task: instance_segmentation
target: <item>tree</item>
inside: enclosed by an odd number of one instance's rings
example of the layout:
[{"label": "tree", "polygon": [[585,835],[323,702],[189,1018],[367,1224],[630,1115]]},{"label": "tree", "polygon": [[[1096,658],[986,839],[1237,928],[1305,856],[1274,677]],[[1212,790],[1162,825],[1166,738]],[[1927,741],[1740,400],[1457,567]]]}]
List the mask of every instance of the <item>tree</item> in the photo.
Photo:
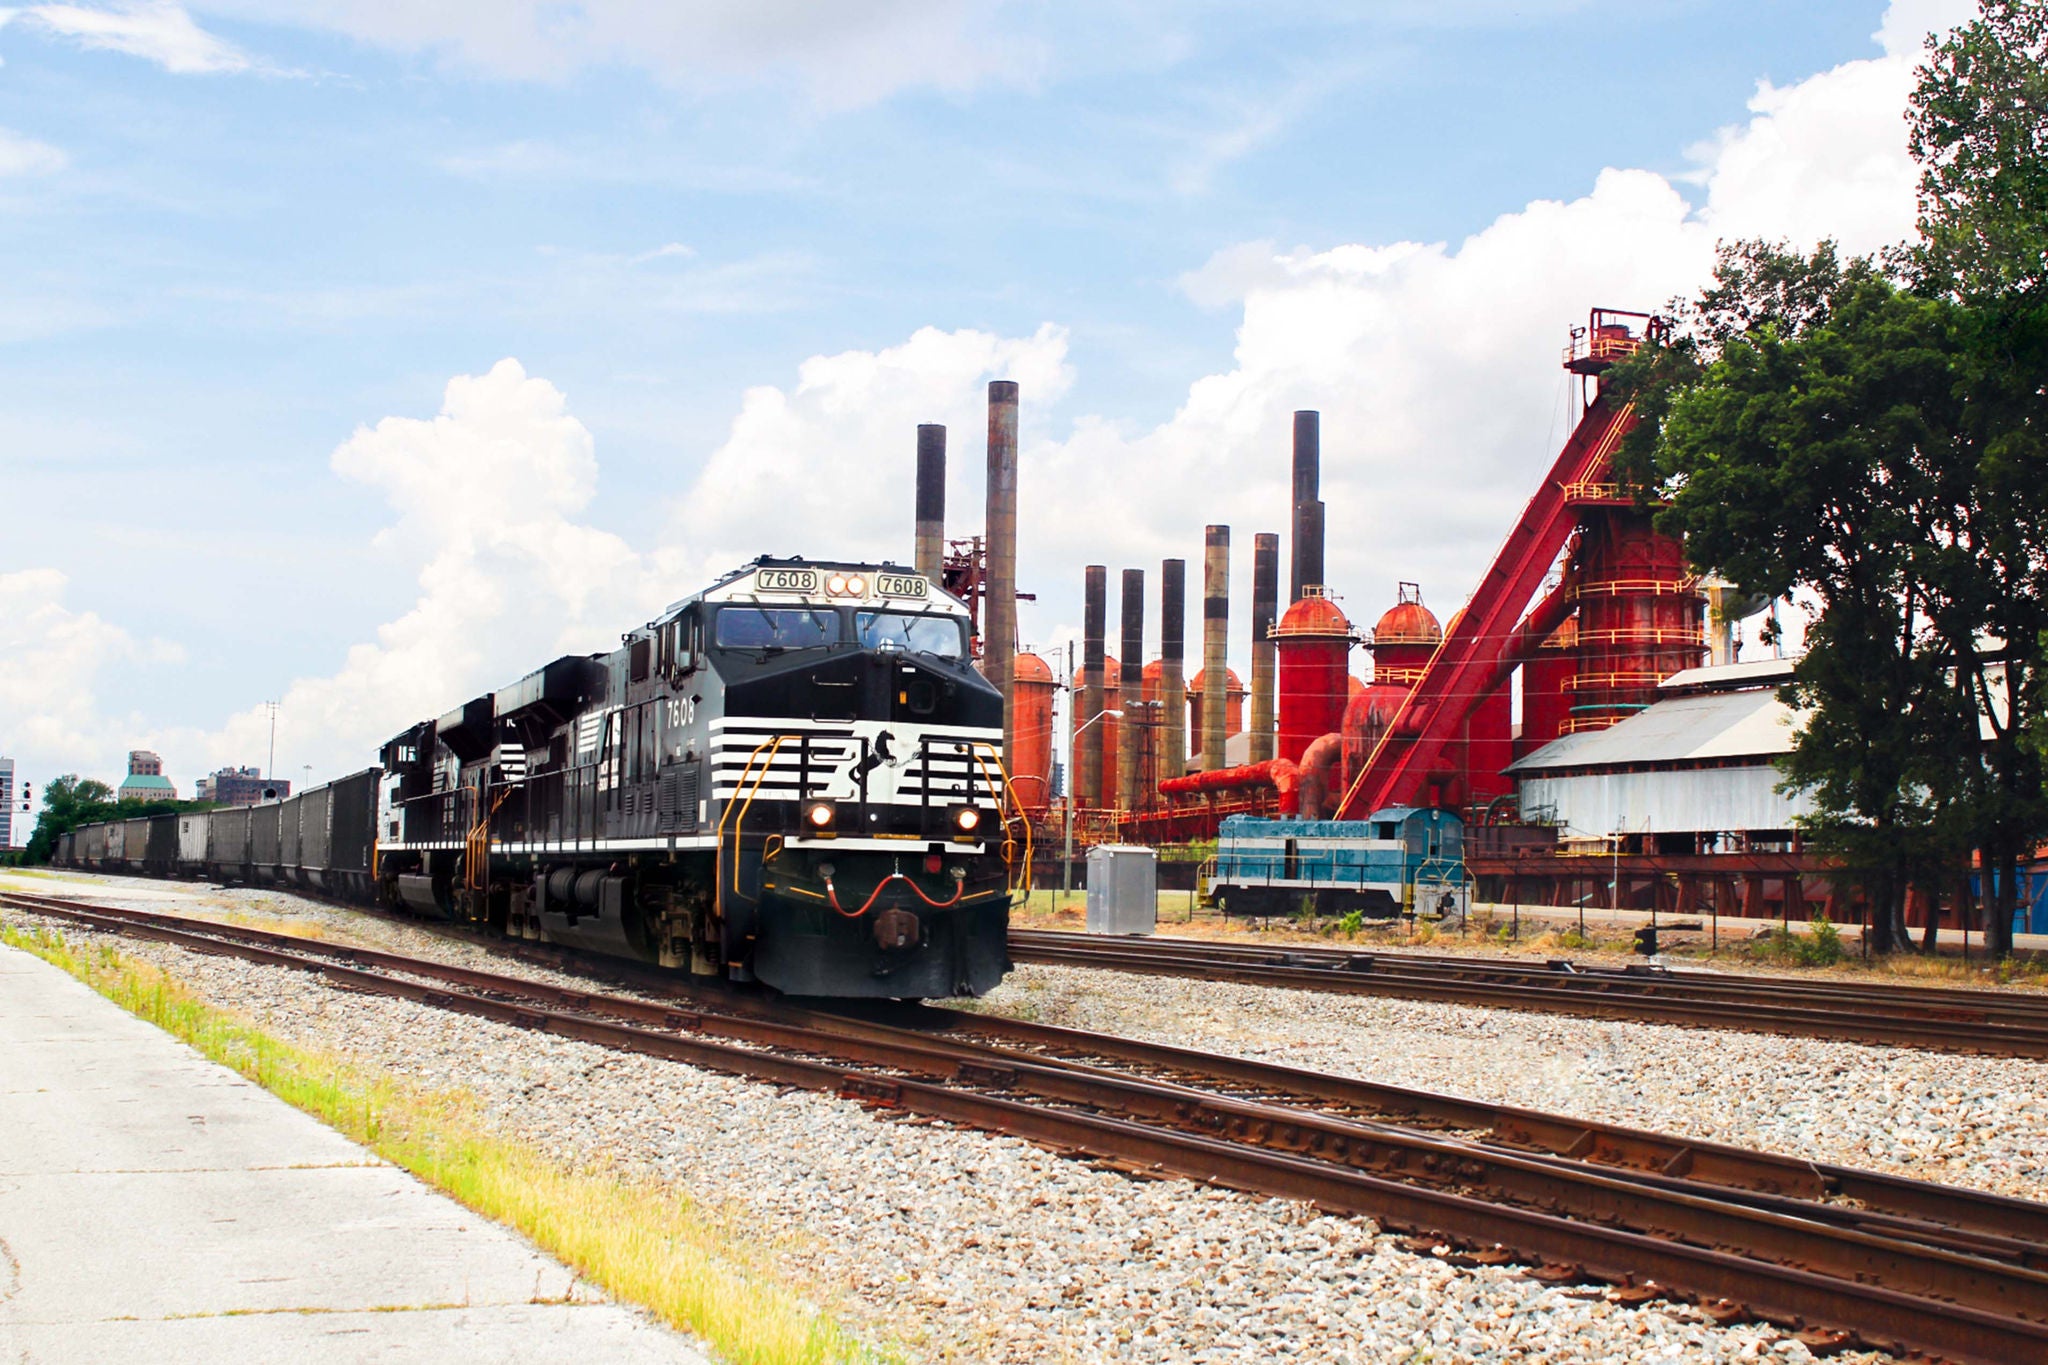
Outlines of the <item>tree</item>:
[{"label": "tree", "polygon": [[25,849],[25,862],[48,863],[60,835],[83,825],[112,817],[116,804],[114,791],[104,783],[93,779],[82,779],[76,774],[65,774],[46,783],[38,822]]},{"label": "tree", "polygon": [[1983,0],[1978,18],[1937,43],[1930,40],[1927,61],[1921,68],[1908,117],[1911,153],[1921,166],[1919,240],[1907,253],[1919,287],[1927,292],[1966,298],[2039,297],[2048,286],[2048,7],[2039,0]]},{"label": "tree", "polygon": [[1953,855],[1953,822],[1936,815],[1959,781],[1948,758],[1958,747],[1954,686],[1930,618],[1917,561],[1945,507],[1941,460],[1953,422],[1951,305],[1905,294],[1868,260],[1841,261],[1830,243],[1804,255],[1779,245],[1751,242],[1722,247],[1713,282],[1696,303],[1678,309],[1673,336],[1612,376],[1642,418],[1623,448],[1620,469],[1646,495],[1665,502],[1659,528],[1685,538],[1690,558],[1749,592],[1781,597],[1803,588],[1819,603],[1785,700],[1810,712],[1785,765],[1789,786],[1812,792],[1819,814],[1810,824],[1816,843],[1837,853],[1868,892],[1873,908],[1873,947],[1886,952],[1902,934],[1905,891]]}]

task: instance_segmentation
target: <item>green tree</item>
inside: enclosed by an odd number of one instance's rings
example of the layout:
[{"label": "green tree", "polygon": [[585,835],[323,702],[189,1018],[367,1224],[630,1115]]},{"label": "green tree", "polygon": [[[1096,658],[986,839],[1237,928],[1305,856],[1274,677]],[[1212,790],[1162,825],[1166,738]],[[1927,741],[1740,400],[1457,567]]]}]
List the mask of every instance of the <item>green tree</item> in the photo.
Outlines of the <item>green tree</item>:
[{"label": "green tree", "polygon": [[38,822],[25,849],[25,862],[46,863],[52,857],[58,837],[80,826],[112,817],[116,804],[114,791],[104,783],[93,779],[84,779],[75,774],[67,774],[46,782]]},{"label": "green tree", "polygon": [[1785,699],[1810,713],[1785,764],[1788,786],[1811,792],[1819,815],[1809,824],[1816,843],[1837,853],[1872,901],[1874,947],[1885,952],[1901,939],[1906,890],[1956,857],[1954,820],[1940,818],[1959,786],[1956,687],[1929,610],[1918,561],[1945,509],[1942,470],[1954,416],[1951,304],[1904,294],[1868,260],[1841,261],[1830,243],[1809,254],[1753,241],[1722,248],[1713,284],[1678,314],[1673,338],[1614,375],[1642,417],[1622,453],[1623,472],[1647,495],[1666,501],[1659,526],[1686,539],[1689,557],[1748,591],[1782,598],[1801,588],[1819,604]]},{"label": "green tree", "polygon": [[1982,0],[1979,18],[1929,46],[1908,114],[1911,152],[1921,167],[1919,239],[1907,254],[1922,290],[1963,298],[2039,297],[2048,286],[2048,7],[2039,0]]}]

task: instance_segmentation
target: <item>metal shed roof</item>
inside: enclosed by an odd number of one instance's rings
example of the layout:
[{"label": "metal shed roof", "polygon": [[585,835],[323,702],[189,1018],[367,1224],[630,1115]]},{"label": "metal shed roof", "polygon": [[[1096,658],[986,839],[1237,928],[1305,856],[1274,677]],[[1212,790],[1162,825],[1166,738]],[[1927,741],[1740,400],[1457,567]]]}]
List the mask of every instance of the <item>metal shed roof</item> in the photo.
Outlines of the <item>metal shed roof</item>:
[{"label": "metal shed roof", "polygon": [[1610,728],[1564,736],[1510,765],[1509,771],[1521,774],[1614,766],[1753,758],[1767,760],[1790,751],[1798,714],[1778,700],[1774,690],[1761,688],[1668,697]]}]

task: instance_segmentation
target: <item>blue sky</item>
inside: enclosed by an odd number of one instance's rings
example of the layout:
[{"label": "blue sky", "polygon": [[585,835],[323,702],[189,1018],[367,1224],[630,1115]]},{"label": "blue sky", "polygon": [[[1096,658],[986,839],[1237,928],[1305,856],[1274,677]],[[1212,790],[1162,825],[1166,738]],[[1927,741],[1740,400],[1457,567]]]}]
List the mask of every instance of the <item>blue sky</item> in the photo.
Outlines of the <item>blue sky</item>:
[{"label": "blue sky", "polygon": [[[919,416],[954,419],[957,510],[983,374],[960,355],[993,356],[1049,378],[1026,392],[1027,440],[1115,489],[1116,510],[1079,481],[1040,485],[1043,521],[1072,522],[1078,540],[1043,537],[1029,635],[1052,641],[1075,617],[1081,558],[1142,564],[1198,543],[1203,520],[1279,528],[1266,470],[1155,498],[1179,448],[1213,445],[1226,471],[1256,458],[1217,434],[1189,435],[1206,391],[1259,388],[1264,411],[1288,403],[1338,410],[1385,378],[1307,356],[1289,365],[1255,356],[1261,300],[1280,310],[1394,308],[1381,283],[1421,267],[1355,264],[1343,250],[1438,249],[1440,306],[1419,283],[1399,294],[1406,334],[1484,332],[1551,274],[1528,205],[1650,213],[1657,266],[1572,277],[1626,291],[1685,284],[1715,226],[1898,235],[1897,213],[1863,212],[1852,194],[1778,220],[1773,185],[1828,156],[1830,118],[1901,144],[1896,88],[1911,45],[1875,39],[1888,7],[1866,3],[1495,0],[1379,4],[401,4],[384,0],[27,5],[0,23],[0,749],[45,767],[103,767],[130,743],[154,743],[184,787],[201,770],[249,753],[251,707],[348,671],[351,648],[395,649],[389,630],[434,604],[452,556],[503,602],[452,621],[497,640],[422,669],[445,689],[489,685],[580,639],[530,618],[573,617],[595,648],[721,556],[907,540],[908,492],[779,517],[777,492],[867,469],[891,479]],[[543,438],[579,491],[555,508],[631,580],[564,609],[509,586],[556,580],[545,529],[502,547],[516,565],[472,554],[477,528],[401,500],[489,502],[490,453],[449,469],[450,487],[399,492],[402,463],[441,456],[380,454],[350,475],[335,454],[360,429],[433,418],[458,376],[483,376],[502,358],[557,397],[583,436]],[[1352,551],[1361,615],[1418,559],[1453,605],[1504,528],[1502,496],[1446,512],[1443,550],[1377,558],[1364,512]],[[427,696],[322,710],[309,696],[281,756],[337,771]],[[1336,486],[1410,486],[1387,472],[1437,446],[1364,408],[1332,445]],[[1433,338],[1440,367],[1391,384],[1405,411],[1471,403],[1496,357]],[[1555,431],[1553,351],[1528,356],[1533,407],[1479,439],[1518,443],[1530,479]],[[1557,334],[1595,303],[1653,306],[1663,298],[1559,296],[1538,309]],[[821,391],[833,397],[800,422],[806,362],[840,356]],[[1492,231],[1520,265],[1482,271],[1462,244]],[[495,390],[538,423],[555,399],[505,380]],[[1893,26],[1913,34],[1957,6],[1901,4]],[[918,376],[883,393],[853,378],[877,365]],[[1809,93],[1789,111],[1758,106],[1758,88]],[[1371,526],[1414,524],[1414,497]],[[461,426],[389,428],[391,442]]]}]

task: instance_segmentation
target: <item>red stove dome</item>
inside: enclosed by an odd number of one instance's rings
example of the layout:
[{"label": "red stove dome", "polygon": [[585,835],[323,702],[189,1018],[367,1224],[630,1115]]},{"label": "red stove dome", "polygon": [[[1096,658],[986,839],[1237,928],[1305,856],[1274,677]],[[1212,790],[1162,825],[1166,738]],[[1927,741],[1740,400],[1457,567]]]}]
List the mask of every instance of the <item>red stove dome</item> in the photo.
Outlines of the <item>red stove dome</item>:
[{"label": "red stove dome", "polygon": [[1443,638],[1442,626],[1432,612],[1421,603],[1419,596],[1411,597],[1405,591],[1401,600],[1381,617],[1374,629],[1372,639],[1373,645],[1424,645],[1435,647]]},{"label": "red stove dome", "polygon": [[1287,609],[1274,632],[1277,638],[1302,637],[1350,638],[1352,633],[1349,621],[1330,598],[1320,595],[1305,595]]}]

